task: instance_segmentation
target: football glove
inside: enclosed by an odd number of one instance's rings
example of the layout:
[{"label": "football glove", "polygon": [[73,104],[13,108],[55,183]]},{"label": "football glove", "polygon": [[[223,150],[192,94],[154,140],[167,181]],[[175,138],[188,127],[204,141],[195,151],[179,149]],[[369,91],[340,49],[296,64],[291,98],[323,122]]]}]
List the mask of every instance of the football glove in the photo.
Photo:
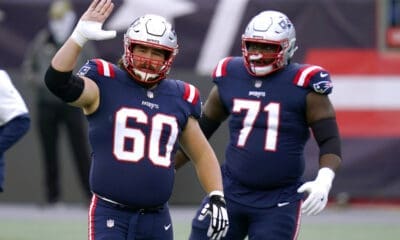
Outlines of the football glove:
[{"label": "football glove", "polygon": [[325,207],[327,203],[328,199],[329,192],[335,175],[334,171],[329,168],[325,167],[320,169],[317,176],[315,180],[307,182],[298,188],[297,192],[300,193],[307,192],[308,196],[302,205],[302,213],[309,215],[315,215],[322,211]]},{"label": "football glove", "polygon": [[202,221],[210,214],[210,223],[207,234],[208,237],[213,240],[218,240],[225,236],[227,232],[229,227],[229,223],[225,200],[222,191],[212,191],[209,195],[209,201],[205,204],[200,213],[198,217],[198,221]]},{"label": "football glove", "polygon": [[89,40],[102,40],[111,39],[116,37],[116,31],[114,30],[109,30],[107,31],[102,29],[102,27],[103,23],[95,21],[92,21],[80,20],[74,30],[71,36],[72,39],[81,47]]}]

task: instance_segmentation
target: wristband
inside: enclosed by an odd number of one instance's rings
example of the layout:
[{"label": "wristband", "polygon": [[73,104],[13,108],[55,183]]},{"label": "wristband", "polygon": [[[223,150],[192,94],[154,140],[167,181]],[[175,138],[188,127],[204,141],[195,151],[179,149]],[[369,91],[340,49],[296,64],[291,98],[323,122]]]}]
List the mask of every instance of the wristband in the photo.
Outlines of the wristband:
[{"label": "wristband", "polygon": [[224,197],[224,193],[222,191],[218,190],[213,190],[215,191],[211,191],[208,195],[209,197],[214,196],[219,196]]},{"label": "wristband", "polygon": [[318,172],[318,174],[315,181],[323,183],[330,187],[332,184],[333,178],[334,180],[335,175],[334,171],[327,167],[322,167]]},{"label": "wristband", "polygon": [[80,29],[82,25],[83,22],[81,21],[79,21],[72,34],[71,35],[71,39],[77,44],[81,47],[85,46],[84,45],[88,40],[88,38],[87,38],[80,33]]}]

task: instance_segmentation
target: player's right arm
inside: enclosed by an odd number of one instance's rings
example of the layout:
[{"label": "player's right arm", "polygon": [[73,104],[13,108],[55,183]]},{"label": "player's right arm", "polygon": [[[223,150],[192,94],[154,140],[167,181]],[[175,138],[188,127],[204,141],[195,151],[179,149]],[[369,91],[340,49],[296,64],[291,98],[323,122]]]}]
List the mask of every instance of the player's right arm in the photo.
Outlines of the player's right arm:
[{"label": "player's right arm", "polygon": [[[69,38],[52,59],[51,65],[46,75],[46,84],[52,92],[63,100],[73,106],[80,107],[84,110],[85,114],[89,114],[95,111],[99,104],[99,89],[95,82],[88,77],[72,75],[72,71],[76,63],[82,48],[71,38]],[[60,73],[65,76],[66,83],[64,85],[68,84],[73,96],[69,99],[68,96],[60,96],[55,88],[59,87],[66,88],[63,86],[56,86],[62,82],[51,84],[51,81],[56,81],[63,78],[60,78],[52,80],[51,74],[52,72],[54,77]]]},{"label": "player's right arm", "polygon": [[195,167],[199,181],[208,195],[208,202],[202,210],[198,218],[201,221],[205,219],[207,215],[210,215],[210,223],[207,235],[211,239],[218,240],[226,235],[229,227],[229,221],[226,208],[226,204],[223,193],[222,178],[219,164],[215,153],[202,133],[198,123],[194,118],[190,116],[180,138],[180,144],[192,161]]},{"label": "player's right arm", "polygon": [[[86,114],[92,113],[97,108],[99,101],[99,90],[97,86],[94,81],[89,78],[82,76],[73,76],[72,71],[75,66],[77,60],[82,48],[78,45],[70,37],[56,54],[53,58],[51,64],[51,70],[48,70],[46,76],[46,83],[50,90],[56,95],[65,101],[74,106],[83,108]],[[66,79],[69,74],[68,78],[65,84],[71,85],[71,92],[75,92],[73,97],[69,99],[67,96],[60,96],[57,92],[56,88],[58,83],[51,84],[51,81],[57,81],[57,79],[52,80],[58,73],[56,72],[62,73],[59,75],[64,75]],[[61,87],[66,87],[62,86],[58,86]]]},{"label": "player's right arm", "polygon": [[93,0],[89,7],[81,17],[71,36],[58,51],[53,58],[50,66],[46,74],[45,80],[48,87],[55,95],[72,105],[83,108],[85,113],[89,114],[95,111],[99,103],[99,90],[96,84],[90,78],[72,75],[72,72],[77,62],[83,46],[89,40],[98,40],[109,39],[115,37],[116,31],[106,31],[102,30],[102,25],[111,13],[114,7],[114,5],[111,0]]}]

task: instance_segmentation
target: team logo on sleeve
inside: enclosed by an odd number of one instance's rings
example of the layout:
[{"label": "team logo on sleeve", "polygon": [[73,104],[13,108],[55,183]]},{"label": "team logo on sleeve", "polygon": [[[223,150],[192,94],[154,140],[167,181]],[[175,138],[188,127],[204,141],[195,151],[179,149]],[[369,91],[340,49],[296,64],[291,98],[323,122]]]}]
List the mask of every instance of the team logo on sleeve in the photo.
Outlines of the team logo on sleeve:
[{"label": "team logo on sleeve", "polygon": [[77,74],[77,75],[82,76],[84,76],[89,72],[90,68],[89,66],[83,66],[79,71]]},{"label": "team logo on sleeve", "polygon": [[313,88],[315,92],[323,94],[329,92],[330,92],[330,91],[333,87],[333,85],[331,81],[320,81],[318,82],[313,84]]}]

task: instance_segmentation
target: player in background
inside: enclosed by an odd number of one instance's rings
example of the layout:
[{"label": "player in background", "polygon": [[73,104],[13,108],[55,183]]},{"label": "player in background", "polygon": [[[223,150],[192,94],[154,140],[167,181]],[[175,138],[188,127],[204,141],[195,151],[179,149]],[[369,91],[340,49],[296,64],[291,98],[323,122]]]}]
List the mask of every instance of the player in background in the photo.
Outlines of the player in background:
[{"label": "player in background", "polygon": [[[51,2],[48,12],[48,24],[37,33],[32,40],[27,49],[21,69],[25,81],[34,94],[34,103],[37,110],[35,122],[38,132],[38,138],[41,149],[41,157],[43,161],[43,176],[45,191],[45,199],[47,204],[54,205],[62,201],[62,177],[63,170],[61,160],[66,159],[60,147],[61,141],[63,134],[68,133],[67,140],[70,146],[71,152],[71,159],[76,170],[79,182],[85,197],[85,202],[90,200],[92,195],[89,189],[90,153],[87,132],[87,127],[85,117],[80,109],[69,105],[62,101],[51,93],[43,82],[49,63],[54,55],[70,35],[77,21],[77,17],[72,5],[72,2],[68,0],[57,0]],[[78,60],[78,66],[83,65],[87,60],[97,56],[95,46],[89,42],[82,51]]]},{"label": "player in background", "polygon": [[0,192],[4,191],[3,187],[3,183],[5,178],[5,161],[4,156],[5,152],[21,139],[28,131],[30,126],[30,118],[28,110],[26,105],[23,99],[18,91],[14,86],[9,76],[6,71],[0,69]]},{"label": "player in background", "polygon": [[[289,63],[297,48],[295,30],[294,26],[285,14],[275,11],[263,11],[251,19],[242,36],[242,56],[224,58],[217,65],[212,75],[215,86],[211,89],[200,119],[200,125],[207,138],[211,137],[223,121],[229,117],[229,125],[230,139],[225,153],[226,158],[221,168],[223,177],[224,190],[230,223],[228,233],[224,239],[241,240],[248,236],[249,240],[262,239],[271,239],[288,240],[297,238],[299,229],[301,212],[310,215],[317,214],[325,208],[335,172],[341,161],[341,142],[335,117],[335,111],[328,97],[332,90],[332,84],[329,73],[321,67],[307,64]],[[310,128],[319,146],[319,169],[315,180],[304,183],[302,177],[305,168],[304,147],[310,136]],[[190,239],[207,239],[207,223],[194,217]],[[176,167],[180,167],[188,159],[179,151],[176,156]]]},{"label": "player in background", "polygon": [[94,0],[80,19],[71,36],[54,56],[45,77],[46,85],[54,94],[72,105],[83,109],[89,124],[89,139],[93,150],[90,180],[90,186],[94,195],[89,210],[89,239],[111,239],[115,240],[130,239],[152,239],[167,240],[173,238],[171,219],[167,203],[171,195],[174,181],[174,156],[179,144],[191,158],[196,168],[199,180],[210,197],[207,208],[203,213],[212,217],[210,237],[217,240],[226,233],[229,226],[222,188],[222,180],[217,159],[207,140],[203,135],[196,119],[200,117],[201,107],[199,92],[194,86],[181,81],[166,78],[178,50],[177,37],[170,23],[162,17],[155,15],[145,15],[135,20],[127,30],[124,36],[124,53],[117,66],[102,59],[94,59],[87,62],[76,75],[71,74],[85,41],[109,39],[115,37],[116,31],[102,31],[102,25],[112,12],[114,5],[111,0]]}]

